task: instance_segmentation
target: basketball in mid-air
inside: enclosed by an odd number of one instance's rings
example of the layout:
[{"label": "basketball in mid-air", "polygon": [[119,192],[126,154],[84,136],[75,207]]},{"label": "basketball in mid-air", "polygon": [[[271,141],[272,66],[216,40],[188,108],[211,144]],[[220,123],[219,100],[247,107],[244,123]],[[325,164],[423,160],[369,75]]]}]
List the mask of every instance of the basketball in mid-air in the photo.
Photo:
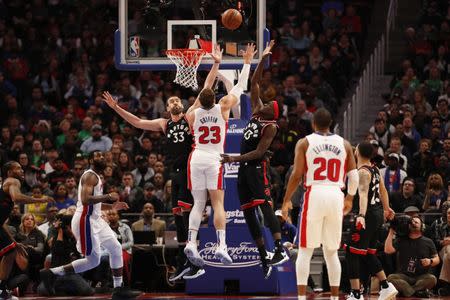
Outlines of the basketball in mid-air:
[{"label": "basketball in mid-air", "polygon": [[240,26],[242,22],[242,16],[240,12],[238,10],[234,9],[228,9],[223,13],[221,18],[223,26],[228,29],[230,30],[234,30],[240,27]]}]

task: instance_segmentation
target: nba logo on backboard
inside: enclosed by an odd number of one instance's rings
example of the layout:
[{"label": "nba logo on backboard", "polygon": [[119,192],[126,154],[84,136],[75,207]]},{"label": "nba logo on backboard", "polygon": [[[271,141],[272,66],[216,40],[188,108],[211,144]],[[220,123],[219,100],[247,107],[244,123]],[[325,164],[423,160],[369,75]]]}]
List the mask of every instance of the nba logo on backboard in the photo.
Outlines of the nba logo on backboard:
[{"label": "nba logo on backboard", "polygon": [[129,38],[129,56],[132,57],[139,57],[140,55],[140,39],[138,36],[134,36]]}]

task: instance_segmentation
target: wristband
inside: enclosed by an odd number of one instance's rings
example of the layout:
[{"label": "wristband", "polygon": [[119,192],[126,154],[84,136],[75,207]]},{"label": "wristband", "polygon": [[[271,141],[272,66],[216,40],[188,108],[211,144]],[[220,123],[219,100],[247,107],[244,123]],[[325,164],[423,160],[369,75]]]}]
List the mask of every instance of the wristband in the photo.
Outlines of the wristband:
[{"label": "wristband", "polygon": [[363,214],[358,214],[357,217],[360,217],[365,218],[365,215]]}]

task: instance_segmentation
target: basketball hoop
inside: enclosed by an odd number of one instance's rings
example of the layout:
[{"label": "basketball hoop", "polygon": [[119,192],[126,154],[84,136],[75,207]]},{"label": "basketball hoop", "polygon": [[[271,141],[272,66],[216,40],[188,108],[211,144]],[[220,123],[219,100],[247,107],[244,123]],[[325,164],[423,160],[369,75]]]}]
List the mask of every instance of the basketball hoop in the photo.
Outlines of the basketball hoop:
[{"label": "basketball hoop", "polygon": [[170,59],[177,67],[176,77],[174,81],[176,83],[187,88],[191,87],[194,91],[198,89],[197,76],[196,76],[199,65],[203,57],[206,53],[208,52],[202,49],[170,49],[165,52]]}]

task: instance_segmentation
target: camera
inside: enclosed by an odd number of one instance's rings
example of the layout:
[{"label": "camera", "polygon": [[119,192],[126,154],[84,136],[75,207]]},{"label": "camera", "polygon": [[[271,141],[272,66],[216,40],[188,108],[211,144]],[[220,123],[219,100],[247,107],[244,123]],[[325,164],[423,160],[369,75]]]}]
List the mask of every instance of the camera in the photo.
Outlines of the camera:
[{"label": "camera", "polygon": [[398,237],[407,237],[410,231],[409,225],[411,224],[411,217],[407,215],[402,215],[398,216],[396,215],[393,220],[390,221],[390,228],[392,228],[396,233]]},{"label": "camera", "polygon": [[55,219],[54,224],[55,224],[59,223],[61,228],[64,229],[68,226],[70,227],[71,226],[72,216],[70,215],[57,214],[55,217]]}]

